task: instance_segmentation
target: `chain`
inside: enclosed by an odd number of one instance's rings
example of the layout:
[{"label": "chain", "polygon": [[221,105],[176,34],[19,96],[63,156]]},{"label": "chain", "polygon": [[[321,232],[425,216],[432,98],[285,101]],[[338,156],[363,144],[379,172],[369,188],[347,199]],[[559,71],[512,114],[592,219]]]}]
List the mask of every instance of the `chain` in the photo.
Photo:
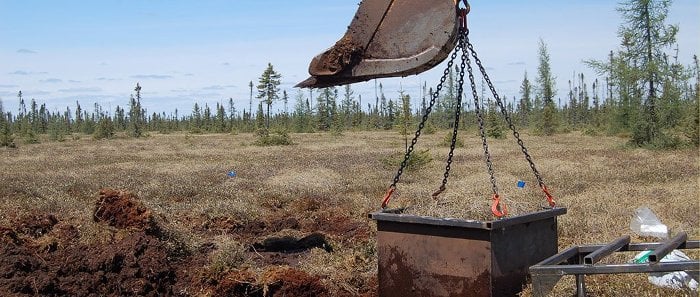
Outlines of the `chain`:
[{"label": "chain", "polygon": [[515,138],[536,178],[538,183],[545,195],[550,207],[554,208],[556,204],[554,198],[550,193],[545,184],[542,177],[533,161],[510,116],[495,88],[479,58],[469,39],[466,35],[466,41],[467,47],[475,61],[489,88],[495,99],[498,106]]},{"label": "chain", "polygon": [[464,39],[465,33],[460,33],[459,37],[457,50],[462,52],[460,70],[458,79],[457,100],[451,142],[442,183],[438,190],[432,194],[433,199],[436,199],[438,195],[442,193],[446,188],[452,163],[458,135],[458,130],[460,121],[462,105],[464,82],[465,68],[466,62],[469,58],[467,50],[464,47]]},{"label": "chain", "polygon": [[[406,151],[404,157],[388,191],[383,199],[382,208],[385,209],[394,192],[402,174],[407,165],[411,155],[431,112],[437,99],[438,98],[457,57],[457,53],[461,51],[463,52],[463,60],[467,52],[464,47],[463,32],[465,26],[460,25],[460,31],[458,43],[450,58],[437,86],[436,86],[435,91],[430,94],[431,98],[429,104],[424,113],[409,147]],[[467,9],[460,11],[461,23],[466,17]],[[453,137],[453,140],[451,145],[452,151],[457,139]],[[445,178],[446,180],[448,174],[450,165],[448,164]],[[443,188],[446,182],[443,179]],[[451,155],[449,160],[451,163]]]},{"label": "chain", "polygon": [[[434,92],[430,94],[431,98],[429,104],[424,113],[409,147],[406,151],[403,159],[390,187],[391,193],[395,189],[405,168],[407,165],[411,155],[424,127],[440,93],[452,67],[457,56],[457,53],[462,46],[458,45],[458,49],[453,52],[440,80]],[[386,207],[387,199],[389,195],[386,196],[382,208]]]},{"label": "chain", "polygon": [[498,106],[515,138],[532,170],[537,180],[540,187],[544,187],[545,186],[542,178],[521,138],[519,133],[514,125],[512,120],[500,97],[497,92],[484,67],[468,38],[466,40],[467,46],[476,64],[483,76],[489,88],[495,99]]},{"label": "chain", "polygon": [[[498,194],[498,189],[495,176],[485,132],[485,126],[483,116],[480,105],[479,97],[476,90],[477,90],[472,66],[470,59],[467,59],[467,68],[469,76],[470,85],[472,90],[472,95],[474,99],[475,108],[475,112],[477,116],[479,127],[480,136],[482,140],[482,146],[484,150],[484,155],[490,180],[492,186],[492,190],[494,195]],[[470,45],[468,36],[467,35],[466,40],[468,46]]]}]

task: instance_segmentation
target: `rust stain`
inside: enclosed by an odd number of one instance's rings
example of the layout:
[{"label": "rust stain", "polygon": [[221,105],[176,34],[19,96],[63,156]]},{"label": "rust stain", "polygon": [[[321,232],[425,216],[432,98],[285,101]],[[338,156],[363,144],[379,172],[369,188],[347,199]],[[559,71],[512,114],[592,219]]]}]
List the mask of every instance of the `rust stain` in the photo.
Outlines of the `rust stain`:
[{"label": "rust stain", "polygon": [[436,273],[430,273],[423,268],[412,265],[416,261],[412,257],[408,255],[398,247],[388,247],[381,253],[387,257],[381,260],[380,267],[385,268],[380,270],[379,283],[379,287],[380,296],[390,297],[394,296],[401,297],[408,296],[443,297],[453,297],[468,296],[472,297],[491,296],[490,275],[488,270],[483,270],[474,277],[470,277],[457,275],[448,275]]}]

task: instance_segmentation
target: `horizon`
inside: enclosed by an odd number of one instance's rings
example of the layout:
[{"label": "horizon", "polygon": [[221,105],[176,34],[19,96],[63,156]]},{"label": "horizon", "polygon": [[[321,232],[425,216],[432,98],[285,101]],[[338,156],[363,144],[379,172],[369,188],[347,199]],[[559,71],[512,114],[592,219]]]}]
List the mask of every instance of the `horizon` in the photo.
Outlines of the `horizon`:
[{"label": "horizon", "polygon": [[[233,97],[237,111],[248,110],[250,80],[255,84],[269,62],[282,76],[281,90],[287,90],[292,107],[299,91],[308,99],[308,90],[293,89],[293,85],[307,77],[307,67],[312,57],[334,44],[344,33],[357,8],[357,1],[337,0],[319,4],[309,0],[268,4],[250,0],[235,3],[219,0],[202,3],[186,1],[114,1],[97,3],[77,0],[45,3],[41,1],[0,0],[0,62],[0,99],[5,110],[15,113],[18,107],[17,92],[22,91],[27,105],[33,98],[40,104],[45,103],[50,112],[74,109],[76,100],[85,108],[97,103],[112,114],[117,105],[125,108],[137,82],[142,86],[142,105],[148,112],[189,114],[194,104],[214,106],[217,102],[225,104]],[[621,23],[612,1],[529,1],[525,3],[506,1],[479,3],[472,1],[472,10],[469,16],[470,38],[502,97],[510,101],[519,95],[519,87],[526,70],[531,83],[535,78],[537,66],[537,45],[540,38],[547,44],[557,88],[557,98],[565,98],[573,73],[583,73],[589,86],[598,76],[581,62],[590,59],[605,59],[610,51],[618,49],[617,29]],[[689,65],[700,46],[700,4],[691,0],[673,1],[666,24],[679,24],[677,39],[680,63]],[[379,79],[387,99],[397,99],[399,89],[411,95],[414,108],[420,100],[422,85],[434,86],[444,67],[444,63],[422,74],[401,78]],[[374,81],[352,84],[355,97],[362,96],[363,102],[374,101]],[[271,111],[278,112],[284,107],[278,102]]]}]

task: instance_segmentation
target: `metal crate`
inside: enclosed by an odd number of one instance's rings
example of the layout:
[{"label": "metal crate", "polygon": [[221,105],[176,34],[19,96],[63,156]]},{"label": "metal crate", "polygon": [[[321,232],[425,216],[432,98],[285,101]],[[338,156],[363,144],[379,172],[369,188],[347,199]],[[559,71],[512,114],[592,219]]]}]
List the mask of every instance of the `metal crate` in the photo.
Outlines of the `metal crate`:
[{"label": "metal crate", "polygon": [[566,208],[557,208],[539,212],[492,221],[479,221],[428,217],[380,212],[369,214],[377,223],[377,240],[379,264],[379,295],[384,297],[397,296],[468,296],[475,297],[498,296],[516,296],[526,283],[529,267],[557,253],[558,248],[557,217],[566,213]]}]

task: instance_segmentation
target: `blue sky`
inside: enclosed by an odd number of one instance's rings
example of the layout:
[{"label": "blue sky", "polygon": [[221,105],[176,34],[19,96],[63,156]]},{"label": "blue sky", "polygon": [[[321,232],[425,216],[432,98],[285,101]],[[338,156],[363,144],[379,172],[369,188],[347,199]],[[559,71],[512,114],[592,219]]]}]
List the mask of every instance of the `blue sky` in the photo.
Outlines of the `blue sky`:
[{"label": "blue sky", "polygon": [[[333,44],[341,37],[355,12],[358,0],[297,1],[221,0],[195,1],[173,0],[155,0],[145,1],[123,0],[77,1],[0,0],[0,96],[6,109],[15,112],[17,108],[17,92],[21,90],[27,101],[33,98],[46,103],[50,110],[63,110],[78,100],[85,109],[96,102],[112,111],[117,105],[125,106],[137,81],[142,85],[143,105],[151,112],[170,112],[177,108],[181,114],[189,112],[195,102],[213,105],[233,98],[238,109],[247,108],[249,95],[248,81],[256,82],[269,61],[282,76],[283,85],[293,101],[299,91],[291,86],[307,77],[307,67],[311,58]],[[568,89],[568,80],[577,72],[592,78],[595,74],[580,62],[585,59],[602,59],[620,44],[616,35],[620,20],[615,10],[617,1],[590,0],[562,1],[474,0],[469,18],[471,40],[500,92],[511,100],[516,95],[525,70],[533,80],[537,65],[537,44],[540,37],[547,43],[560,97],[564,97]],[[678,38],[681,61],[688,65],[700,48],[700,2],[696,0],[675,0],[668,22],[680,25]],[[396,98],[401,87],[416,100],[420,97],[419,89],[425,80],[429,86],[436,84],[441,69],[435,69],[416,76],[380,80],[388,98]],[[364,102],[374,102],[374,82],[354,84],[355,94],[362,96]]]}]

